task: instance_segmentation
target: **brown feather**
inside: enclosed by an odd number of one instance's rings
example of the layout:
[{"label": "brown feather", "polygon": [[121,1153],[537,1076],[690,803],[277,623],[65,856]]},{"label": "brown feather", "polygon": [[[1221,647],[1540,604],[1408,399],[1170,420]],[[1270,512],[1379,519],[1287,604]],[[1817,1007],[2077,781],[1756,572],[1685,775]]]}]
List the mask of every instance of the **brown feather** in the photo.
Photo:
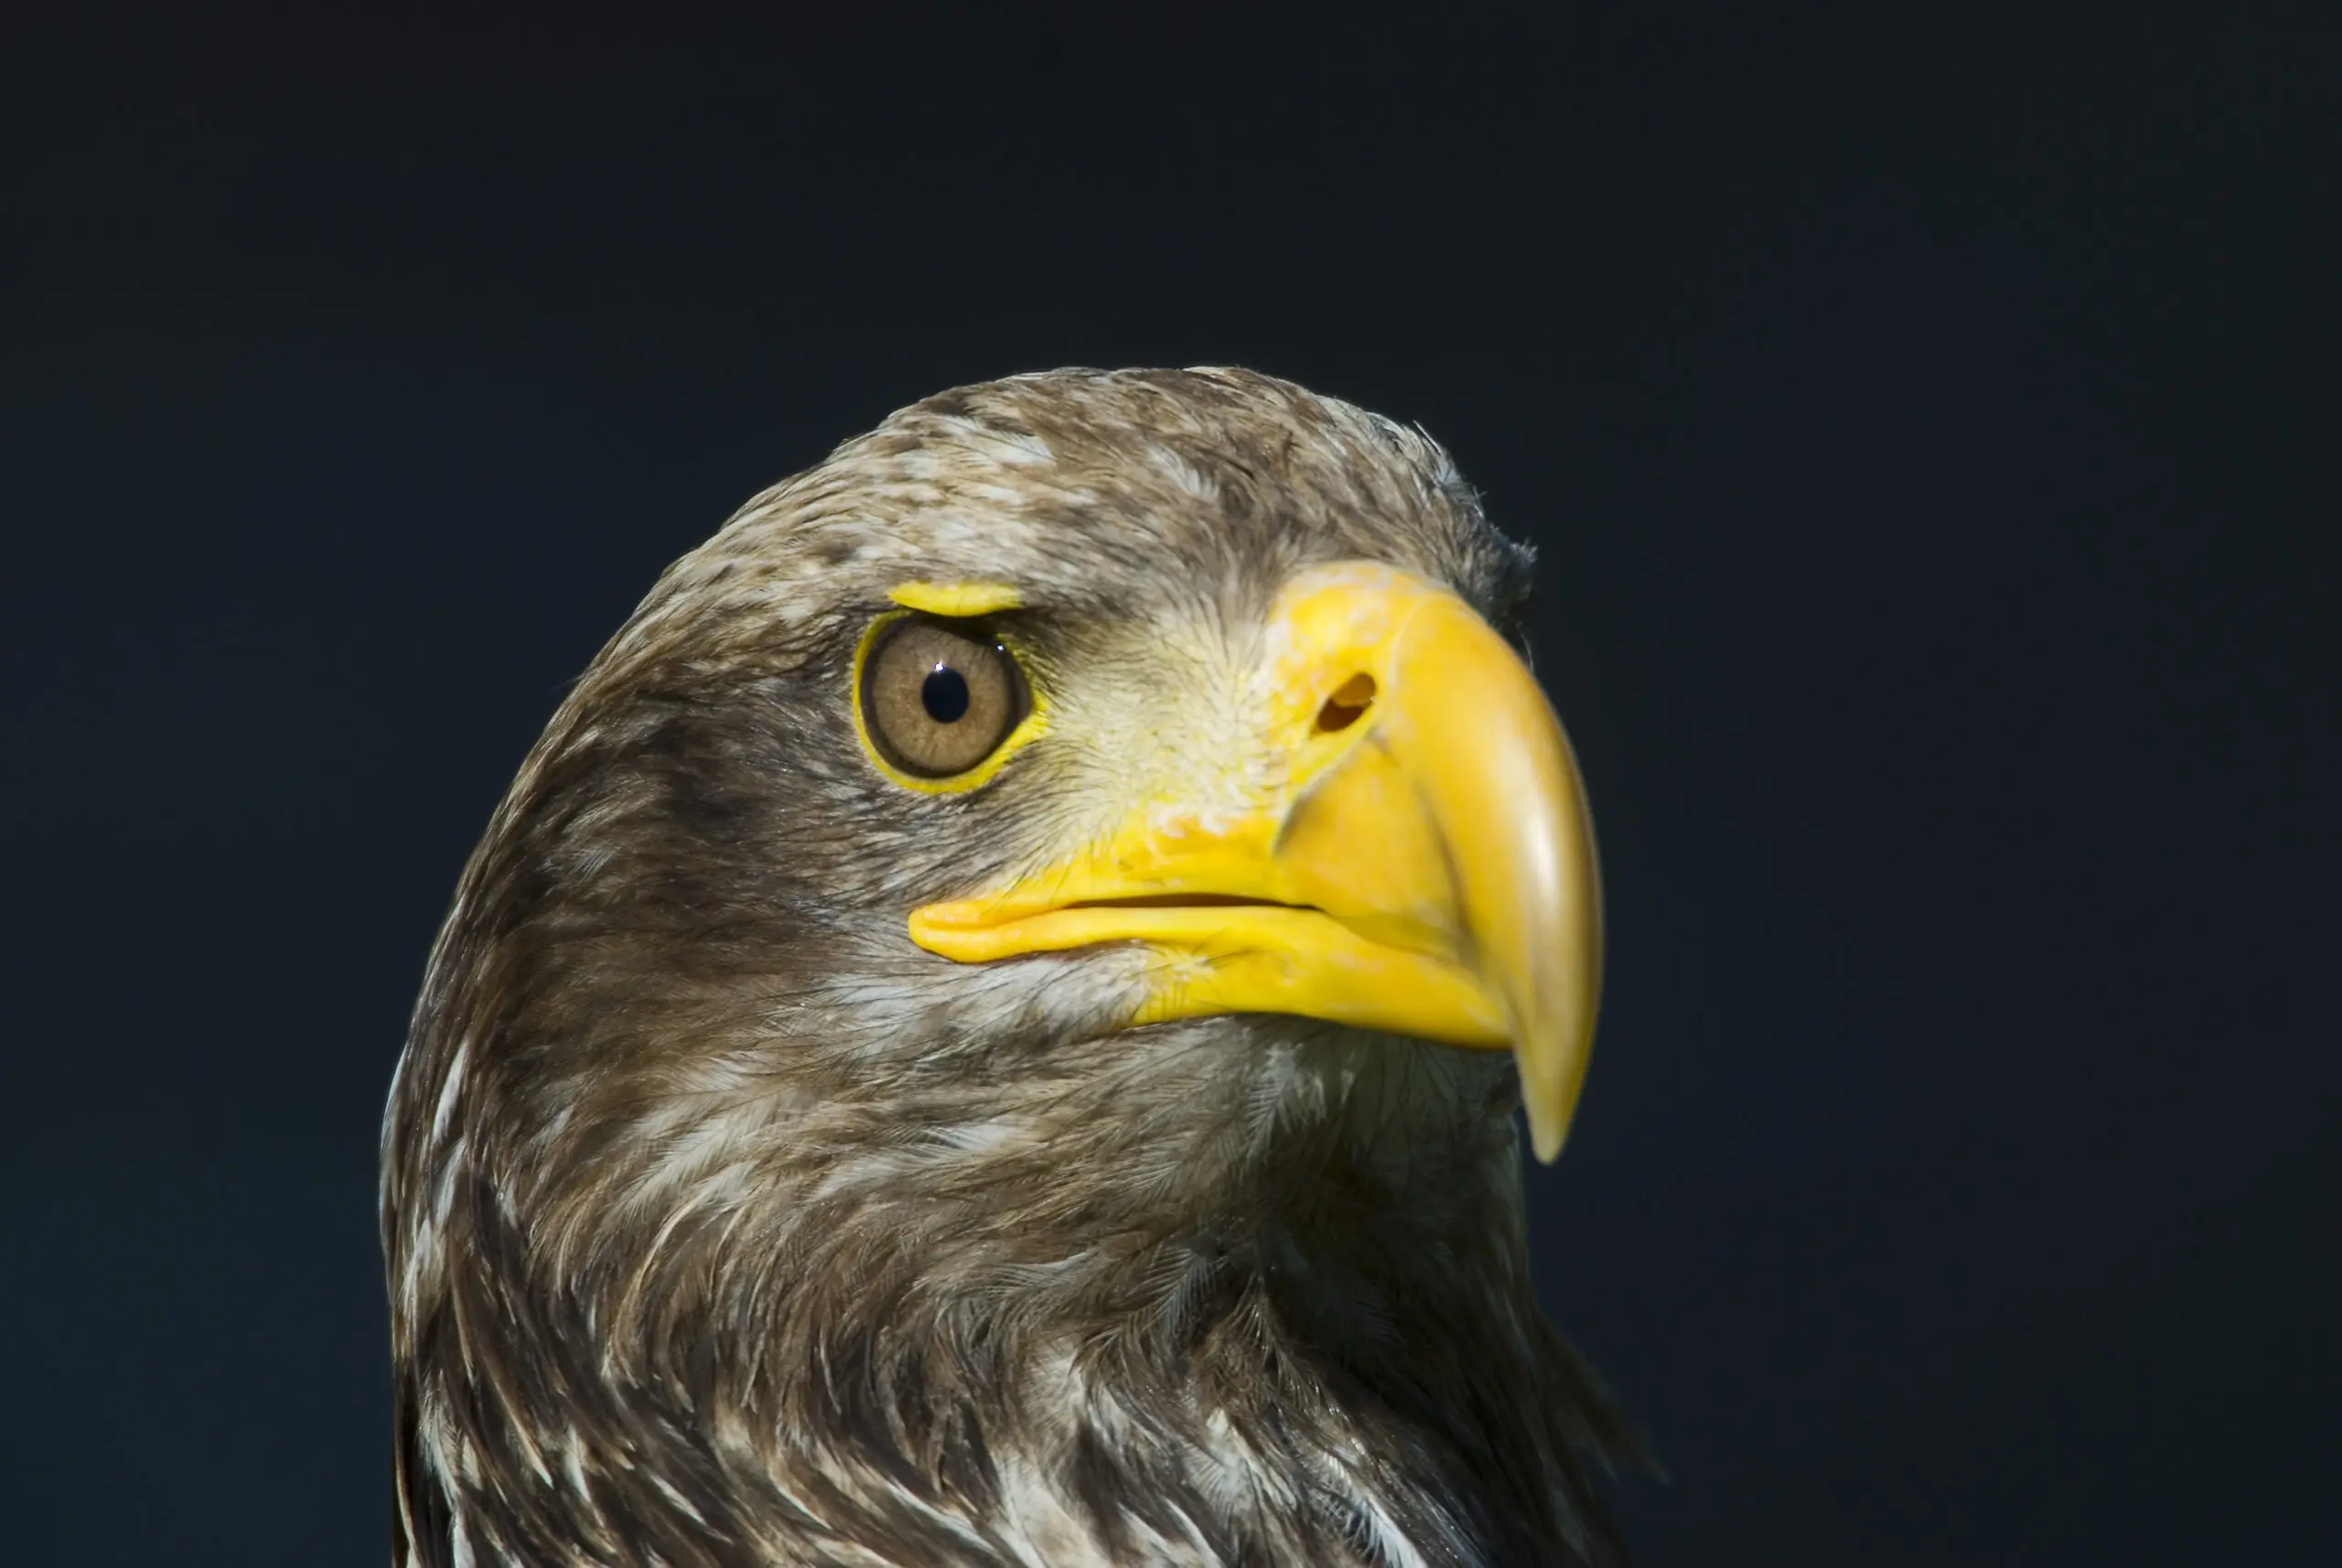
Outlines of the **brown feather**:
[{"label": "brown feather", "polygon": [[1530,1289],[1509,1067],[1502,1059],[1287,1019],[1244,1017],[1117,1030],[1136,981],[1130,954],[1101,950],[963,969],[909,946],[903,914],[1042,862],[1098,762],[1037,745],[972,795],[923,797],[887,785],[857,749],[847,699],[854,641],[901,579],[1010,578],[1025,590],[1040,682],[1176,682],[1196,648],[1239,650],[1281,580],[1304,564],[1365,556],[1445,581],[1501,622],[1526,593],[1527,554],[1495,533],[1438,447],[1393,424],[1266,377],[1220,371],[1034,375],[929,398],[761,497],[666,574],[552,719],[474,854],[434,952],[385,1125],[382,1209],[397,1377],[399,1560],[411,1564],[1547,1563],[1603,1559],[1612,1549],[1585,1466],[1632,1449],[1594,1379],[1544,1322]]}]

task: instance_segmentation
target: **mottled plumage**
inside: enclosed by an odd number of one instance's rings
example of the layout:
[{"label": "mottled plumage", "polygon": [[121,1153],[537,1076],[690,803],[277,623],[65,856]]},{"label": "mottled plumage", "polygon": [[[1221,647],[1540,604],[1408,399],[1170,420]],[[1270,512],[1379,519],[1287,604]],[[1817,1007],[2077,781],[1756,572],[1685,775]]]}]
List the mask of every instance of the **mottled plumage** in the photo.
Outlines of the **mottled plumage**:
[{"label": "mottled plumage", "polygon": [[[1626,1447],[1601,1392],[1531,1299],[1508,1059],[1292,1017],[1239,1015],[1125,1028],[1141,961],[1127,945],[959,965],[905,940],[905,910],[1012,879],[1112,812],[1132,759],[1163,748],[1242,745],[1209,695],[1258,649],[1263,607],[1295,569],[1327,561],[1382,561],[1453,588],[1501,627],[1527,592],[1527,554],[1494,532],[1439,448],[1392,423],[1257,374],[1210,371],[1027,376],[932,397],[763,495],[667,573],[563,703],[488,827],[435,950],[384,1128],[383,1219],[395,1359],[400,1564],[1527,1564],[1603,1559],[1609,1549],[1582,1458]],[[889,787],[856,745],[849,686],[857,638],[904,578],[1017,583],[1029,662],[1062,720],[980,789],[938,796]]]}]

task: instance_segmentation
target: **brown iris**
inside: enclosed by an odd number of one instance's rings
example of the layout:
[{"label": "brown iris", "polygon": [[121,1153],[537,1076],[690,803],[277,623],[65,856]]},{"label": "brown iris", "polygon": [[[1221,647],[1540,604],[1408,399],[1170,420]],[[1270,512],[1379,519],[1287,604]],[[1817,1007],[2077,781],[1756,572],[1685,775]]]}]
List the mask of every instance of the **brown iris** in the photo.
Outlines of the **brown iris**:
[{"label": "brown iris", "polygon": [[906,773],[924,778],[945,778],[969,770],[993,753],[1029,709],[1029,695],[1014,660],[995,639],[973,627],[914,615],[881,630],[864,664],[861,698],[866,731],[886,761]]}]

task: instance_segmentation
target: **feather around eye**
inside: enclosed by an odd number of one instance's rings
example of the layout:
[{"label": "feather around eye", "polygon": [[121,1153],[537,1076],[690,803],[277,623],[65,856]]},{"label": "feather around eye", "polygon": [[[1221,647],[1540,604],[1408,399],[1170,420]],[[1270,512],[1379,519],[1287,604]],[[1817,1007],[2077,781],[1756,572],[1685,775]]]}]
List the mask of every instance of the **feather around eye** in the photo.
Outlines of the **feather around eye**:
[{"label": "feather around eye", "polygon": [[900,772],[919,779],[946,779],[975,768],[996,750],[1030,707],[1022,674],[1004,647],[976,627],[914,615],[880,629],[863,663],[860,696],[865,731],[884,760]]}]

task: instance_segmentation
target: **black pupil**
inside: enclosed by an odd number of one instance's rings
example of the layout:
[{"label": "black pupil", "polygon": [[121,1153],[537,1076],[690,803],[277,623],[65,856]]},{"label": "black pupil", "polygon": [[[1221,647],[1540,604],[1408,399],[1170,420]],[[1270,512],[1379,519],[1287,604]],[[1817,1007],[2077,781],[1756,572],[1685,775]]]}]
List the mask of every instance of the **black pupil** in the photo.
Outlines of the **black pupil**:
[{"label": "black pupil", "polygon": [[939,724],[952,724],[961,719],[969,709],[971,698],[967,682],[961,672],[945,665],[939,665],[927,675],[922,685],[921,698],[926,713]]}]

